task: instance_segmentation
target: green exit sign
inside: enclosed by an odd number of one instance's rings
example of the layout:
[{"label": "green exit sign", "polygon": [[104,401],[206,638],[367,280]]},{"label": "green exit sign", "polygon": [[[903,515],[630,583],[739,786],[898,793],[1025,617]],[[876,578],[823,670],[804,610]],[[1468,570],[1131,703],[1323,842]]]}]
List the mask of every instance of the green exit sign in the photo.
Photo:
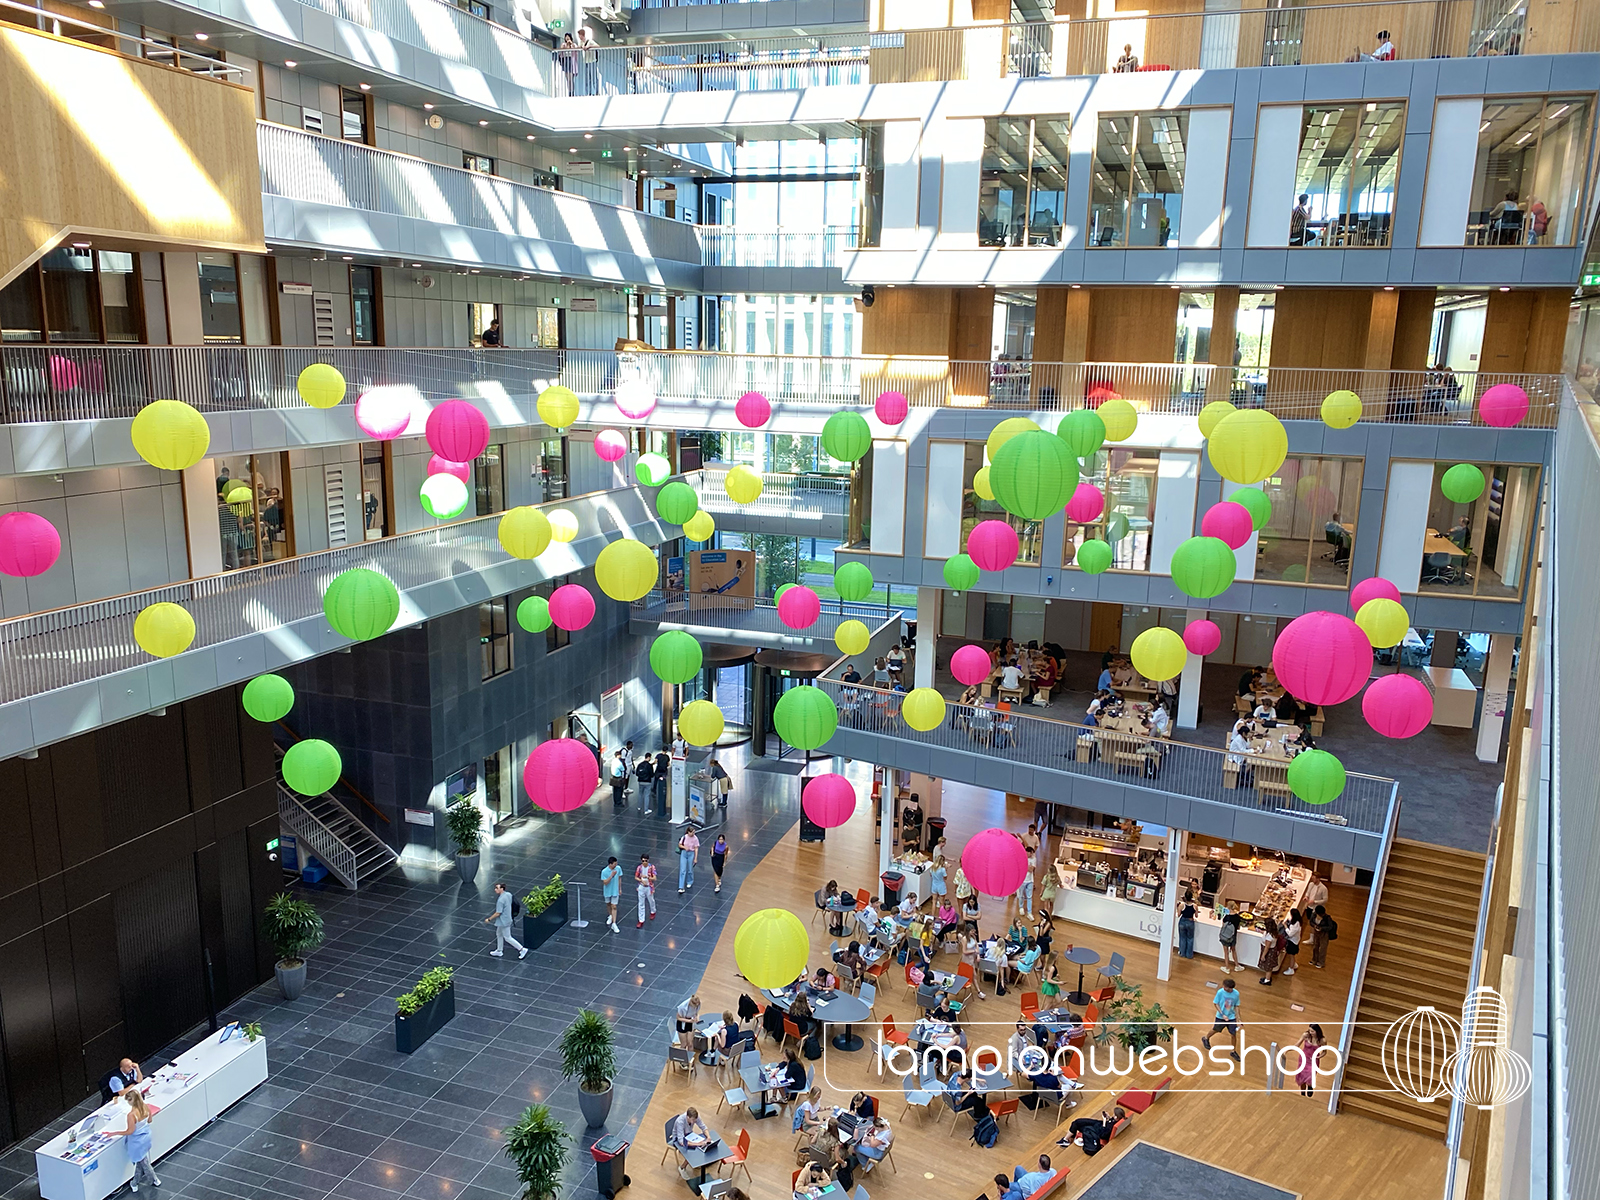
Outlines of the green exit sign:
[{"label": "green exit sign", "polygon": [[1585,274],[1582,279],[1582,286],[1589,287],[1600,286],[1600,274]]},{"label": "green exit sign", "polygon": [[600,158],[605,159],[609,159],[613,157],[613,152],[609,149],[602,149],[600,152]]},{"label": "green exit sign", "polygon": [[269,851],[277,850],[280,846],[280,838],[273,838],[267,842],[266,849]]},{"label": "green exit sign", "polygon": [[561,18],[554,18],[549,22],[548,27],[553,31],[559,31],[565,27],[565,21]]}]

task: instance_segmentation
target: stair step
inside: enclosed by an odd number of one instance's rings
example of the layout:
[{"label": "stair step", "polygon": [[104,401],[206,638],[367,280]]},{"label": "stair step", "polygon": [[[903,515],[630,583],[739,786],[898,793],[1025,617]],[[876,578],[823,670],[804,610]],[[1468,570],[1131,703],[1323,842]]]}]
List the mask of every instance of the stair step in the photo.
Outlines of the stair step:
[{"label": "stair step", "polygon": [[1379,923],[1383,923],[1384,915],[1404,912],[1431,921],[1441,917],[1468,922],[1475,925],[1479,909],[1479,894],[1470,897],[1441,895],[1437,893],[1419,894],[1411,889],[1386,885],[1380,900]]},{"label": "stair step", "polygon": [[1385,878],[1386,882],[1394,878],[1426,878],[1440,881],[1444,890],[1449,893],[1465,890],[1477,890],[1481,888],[1484,867],[1482,863],[1466,865],[1443,861],[1408,860],[1396,861],[1391,859]]},{"label": "stair step", "polygon": [[1432,1118],[1431,1109],[1403,1101],[1398,1106],[1387,1099],[1341,1093],[1339,1111],[1360,1115],[1389,1125],[1407,1129],[1432,1137],[1444,1138],[1448,1121],[1448,1109],[1443,1110],[1443,1116]]}]

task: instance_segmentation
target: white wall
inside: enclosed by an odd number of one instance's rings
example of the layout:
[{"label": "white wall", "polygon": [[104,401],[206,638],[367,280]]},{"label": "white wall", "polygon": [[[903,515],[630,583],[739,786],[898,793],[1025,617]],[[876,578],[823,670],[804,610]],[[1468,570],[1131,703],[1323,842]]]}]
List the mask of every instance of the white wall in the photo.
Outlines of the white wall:
[{"label": "white wall", "polygon": [[904,553],[905,501],[907,466],[907,443],[900,441],[875,441],[871,452],[873,456],[872,508],[870,545],[873,553],[899,555]]},{"label": "white wall", "polygon": [[[952,557],[960,552],[961,515],[963,492],[956,486],[930,486],[926,488],[926,504],[924,539],[924,557],[940,559]],[[963,479],[966,444],[953,442],[933,442],[929,444],[927,478],[931,481],[950,481]]]},{"label": "white wall", "polygon": [[1434,474],[1434,464],[1430,462],[1393,461],[1390,465],[1377,570],[1377,574],[1393,583],[1403,593],[1415,593],[1419,585]]},{"label": "white wall", "polygon": [[1302,116],[1302,105],[1260,106],[1256,134],[1247,236],[1248,246],[1281,247],[1288,245],[1290,221],[1296,200],[1295,181]]},{"label": "white wall", "polygon": [[[1258,533],[1253,529],[1246,542],[1235,550],[1236,560],[1235,581],[1254,580],[1258,550]],[[1234,492],[1247,485],[1238,484],[1224,479],[1221,492],[1223,500],[1227,500]]]},{"label": "white wall", "polygon": [[1198,451],[1163,450],[1159,458],[1156,506],[1152,527],[1149,572],[1156,574],[1169,574],[1172,556],[1179,545],[1193,535],[1196,509],[1199,460]]},{"label": "white wall", "polygon": [[1226,108],[1191,109],[1185,151],[1186,173],[1184,178],[1178,244],[1185,248],[1213,248],[1220,245],[1231,123],[1231,110]]},{"label": "white wall", "polygon": [[985,120],[981,119],[942,120],[931,127],[939,130],[943,167],[939,245],[943,247],[977,247],[978,198],[981,184],[981,161],[985,132]]},{"label": "white wall", "polygon": [[1468,216],[1473,200],[1473,183],[1483,103],[1481,96],[1439,100],[1435,107],[1418,241],[1421,246],[1462,246],[1465,241]]},{"label": "white wall", "polygon": [[884,172],[882,231],[882,248],[906,248],[915,244],[914,232],[918,221],[921,156],[920,149],[921,121],[886,121],[883,128]]}]

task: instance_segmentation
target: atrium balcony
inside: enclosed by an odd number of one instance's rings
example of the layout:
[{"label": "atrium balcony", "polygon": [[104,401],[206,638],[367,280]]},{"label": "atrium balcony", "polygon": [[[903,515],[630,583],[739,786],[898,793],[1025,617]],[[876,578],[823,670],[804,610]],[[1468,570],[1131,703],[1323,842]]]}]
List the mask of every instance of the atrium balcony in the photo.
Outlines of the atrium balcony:
[{"label": "atrium balcony", "polygon": [[794,630],[780,620],[774,600],[761,598],[657,590],[632,605],[630,631],[652,635],[655,631],[686,630],[706,642],[838,654],[832,638],[840,625],[853,619],[875,627],[901,614],[887,605],[824,600],[820,617],[805,630]]}]

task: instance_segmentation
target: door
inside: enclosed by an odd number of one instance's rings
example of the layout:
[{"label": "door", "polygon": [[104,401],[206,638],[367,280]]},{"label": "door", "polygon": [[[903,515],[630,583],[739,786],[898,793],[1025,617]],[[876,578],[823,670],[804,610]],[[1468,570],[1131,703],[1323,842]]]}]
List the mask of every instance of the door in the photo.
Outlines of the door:
[{"label": "door", "polygon": [[481,766],[485,787],[485,802],[491,814],[495,832],[499,833],[512,818],[516,816],[517,790],[514,774],[512,770],[512,748],[509,744],[484,759]]},{"label": "door", "polygon": [[994,641],[1001,641],[1010,636],[1011,616],[1011,599],[1008,595],[1003,597],[987,596],[985,603],[983,626],[983,639]]},{"label": "door", "polygon": [[1121,646],[1122,605],[1096,602],[1092,605],[1089,650],[1101,650]]}]

